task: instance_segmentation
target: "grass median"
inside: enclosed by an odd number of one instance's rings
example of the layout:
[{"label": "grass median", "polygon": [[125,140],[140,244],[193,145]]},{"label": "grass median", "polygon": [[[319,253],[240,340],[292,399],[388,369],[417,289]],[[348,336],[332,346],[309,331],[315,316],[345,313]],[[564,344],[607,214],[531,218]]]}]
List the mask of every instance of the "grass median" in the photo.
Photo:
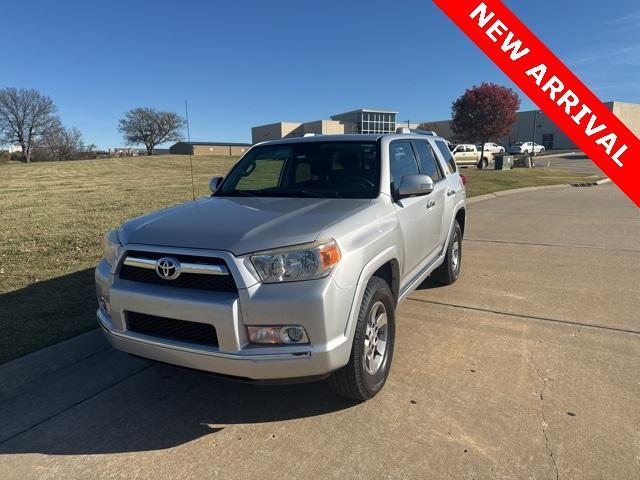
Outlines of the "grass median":
[{"label": "grass median", "polygon": [[559,170],[541,168],[529,169],[521,168],[503,171],[497,170],[479,170],[475,168],[464,168],[459,171],[467,178],[467,196],[471,197],[501,191],[529,187],[583,182],[596,180],[602,177],[591,177],[587,175]]},{"label": "grass median", "polygon": [[[96,306],[93,282],[93,269],[101,255],[100,241],[104,233],[129,218],[191,199],[191,180],[188,157],[179,155],[160,156],[62,162],[35,163],[28,165],[17,163],[0,164],[0,353],[0,364],[94,328],[97,324],[94,315]],[[542,169],[528,170],[522,169],[504,172],[463,169],[462,173],[468,177],[468,196],[521,187],[580,181],[587,177],[568,173]],[[196,196],[207,195],[209,178],[215,174],[224,175],[236,159],[227,157],[193,157]]]}]

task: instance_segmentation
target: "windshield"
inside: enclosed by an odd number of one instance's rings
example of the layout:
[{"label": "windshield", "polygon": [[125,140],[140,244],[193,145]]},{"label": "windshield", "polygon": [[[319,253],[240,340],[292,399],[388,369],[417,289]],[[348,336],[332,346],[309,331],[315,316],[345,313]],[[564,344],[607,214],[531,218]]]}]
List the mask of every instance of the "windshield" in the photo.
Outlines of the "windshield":
[{"label": "windshield", "polygon": [[307,142],[263,146],[252,149],[236,164],[214,195],[221,196],[313,197],[330,198],[376,198],[379,192],[380,173],[379,145],[375,142],[345,141]]},{"label": "windshield", "polygon": [[515,146],[521,146],[525,144],[522,142],[518,142],[512,145]]}]

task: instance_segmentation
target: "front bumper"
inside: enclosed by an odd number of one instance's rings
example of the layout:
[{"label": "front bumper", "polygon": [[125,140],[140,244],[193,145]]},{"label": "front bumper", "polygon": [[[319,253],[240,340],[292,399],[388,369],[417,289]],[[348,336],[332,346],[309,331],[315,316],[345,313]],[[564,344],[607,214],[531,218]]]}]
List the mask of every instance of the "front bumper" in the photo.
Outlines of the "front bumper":
[{"label": "front bumper", "polygon": [[[258,283],[233,293],[194,291],[132,282],[115,278],[105,261],[98,265],[95,273],[97,293],[110,302],[110,314],[98,308],[98,321],[109,341],[116,349],[161,362],[251,380],[274,380],[321,376],[340,368],[347,363],[350,355],[351,343],[346,327],[355,291],[339,288],[331,277],[313,281],[266,285]],[[132,311],[174,319],[210,324],[215,327],[218,337],[218,347],[199,345],[146,335],[127,330],[126,311]],[[276,324],[295,324],[304,326],[311,343],[304,345],[260,346],[249,344],[246,335],[246,325],[271,325]]]}]

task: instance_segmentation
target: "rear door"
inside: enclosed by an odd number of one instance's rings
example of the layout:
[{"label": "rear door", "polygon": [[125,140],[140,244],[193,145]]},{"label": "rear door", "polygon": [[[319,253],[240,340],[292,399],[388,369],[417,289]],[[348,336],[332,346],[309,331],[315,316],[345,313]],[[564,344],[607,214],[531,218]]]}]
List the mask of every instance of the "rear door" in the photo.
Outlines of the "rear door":
[{"label": "rear door", "polygon": [[456,165],[444,140],[438,138],[431,140],[435,150],[439,155],[440,164],[444,167],[446,188],[444,203],[444,211],[442,221],[441,244],[444,244],[447,238],[456,206],[460,201],[464,200],[465,195],[465,191],[461,176],[456,167]]}]

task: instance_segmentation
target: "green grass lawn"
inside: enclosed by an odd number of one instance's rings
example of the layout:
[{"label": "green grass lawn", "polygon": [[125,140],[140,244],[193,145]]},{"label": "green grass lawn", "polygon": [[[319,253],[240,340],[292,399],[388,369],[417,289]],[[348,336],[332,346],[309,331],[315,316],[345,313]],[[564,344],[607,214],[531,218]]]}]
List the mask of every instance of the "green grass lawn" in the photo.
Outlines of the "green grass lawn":
[{"label": "green grass lawn", "polygon": [[599,178],[571,172],[542,168],[529,169],[521,168],[504,171],[494,170],[479,170],[475,168],[462,168],[459,172],[467,178],[467,196],[471,197],[499,191],[535,186],[551,185],[592,181]]},{"label": "green grass lawn", "polygon": [[[168,155],[162,156],[45,163],[0,163],[0,364],[96,327],[94,315],[96,306],[93,282],[93,269],[101,255],[100,239],[106,231],[117,226],[127,219],[154,210],[191,199],[191,185],[188,156]],[[566,173],[541,169],[503,172],[462,169],[467,178],[469,196],[505,189],[574,181],[586,178]],[[208,180],[215,174],[224,175],[236,159],[226,157],[193,157],[196,196],[208,195]]]},{"label": "green grass lawn", "polygon": [[[0,164],[0,354],[1,363],[96,327],[93,269],[101,256],[101,239],[104,233],[129,218],[191,199],[191,181],[188,156],[167,155],[160,156],[78,161],[69,162],[17,163]],[[210,177],[216,174],[224,175],[236,159],[227,157],[193,157],[196,196],[209,194],[208,184]]]}]

